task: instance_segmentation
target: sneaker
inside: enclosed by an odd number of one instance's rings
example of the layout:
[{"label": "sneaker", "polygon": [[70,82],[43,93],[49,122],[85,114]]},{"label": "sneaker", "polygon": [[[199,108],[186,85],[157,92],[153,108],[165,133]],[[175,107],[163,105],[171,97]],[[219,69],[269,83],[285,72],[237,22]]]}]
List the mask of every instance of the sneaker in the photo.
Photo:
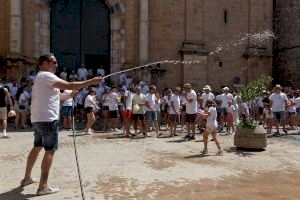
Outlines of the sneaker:
[{"label": "sneaker", "polygon": [[11,138],[7,135],[3,135],[2,138],[4,139],[6,139]]},{"label": "sneaker", "polygon": [[278,132],[276,132],[272,135],[275,136],[280,136],[280,133]]},{"label": "sneaker", "polygon": [[43,190],[38,189],[36,195],[39,196],[52,194],[60,192],[59,191],[59,189],[57,188],[47,187],[49,188],[41,189]]},{"label": "sneaker", "polygon": [[187,135],[184,136],[185,139],[189,139],[191,136],[187,134]]},{"label": "sneaker", "polygon": [[285,134],[289,134],[288,133],[286,129],[283,129],[283,131]]},{"label": "sneaker", "polygon": [[20,186],[23,187],[25,187],[26,186],[34,183],[38,181],[36,180],[38,179],[32,178],[27,180],[23,179],[20,183]]}]

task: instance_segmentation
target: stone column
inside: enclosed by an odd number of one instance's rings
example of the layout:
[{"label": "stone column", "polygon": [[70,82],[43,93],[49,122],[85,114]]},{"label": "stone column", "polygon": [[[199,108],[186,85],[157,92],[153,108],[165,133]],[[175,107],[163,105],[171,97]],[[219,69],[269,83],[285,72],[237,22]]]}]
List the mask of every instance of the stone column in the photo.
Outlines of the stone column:
[{"label": "stone column", "polygon": [[140,63],[144,63],[148,62],[148,22],[148,0],[144,0],[140,1],[140,18],[139,37],[139,61]]},{"label": "stone column", "polygon": [[22,46],[22,1],[20,0],[11,0],[10,7],[10,53],[17,54],[21,54]]}]

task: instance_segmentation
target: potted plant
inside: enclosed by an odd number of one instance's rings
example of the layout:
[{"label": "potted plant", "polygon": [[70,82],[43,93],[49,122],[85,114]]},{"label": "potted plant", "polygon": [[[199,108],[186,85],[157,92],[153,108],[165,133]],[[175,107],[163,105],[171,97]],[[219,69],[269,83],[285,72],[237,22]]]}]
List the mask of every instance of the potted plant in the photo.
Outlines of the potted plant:
[{"label": "potted plant", "polygon": [[[237,147],[241,148],[262,149],[266,147],[267,145],[266,141],[267,137],[266,135],[266,131],[263,127],[259,125],[252,119],[248,117],[244,117],[237,126],[236,132],[234,138],[234,145]],[[248,84],[247,85],[242,87],[238,89],[238,94],[244,103],[245,102],[254,99],[263,95],[263,91],[266,90],[272,81],[272,78],[267,76],[261,76],[256,80],[252,81]]]}]

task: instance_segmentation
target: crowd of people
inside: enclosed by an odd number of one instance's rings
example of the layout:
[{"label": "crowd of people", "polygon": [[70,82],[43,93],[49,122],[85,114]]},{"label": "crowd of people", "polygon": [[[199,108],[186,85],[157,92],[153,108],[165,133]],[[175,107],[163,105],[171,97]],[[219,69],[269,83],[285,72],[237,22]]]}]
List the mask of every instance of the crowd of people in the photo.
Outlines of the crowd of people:
[{"label": "crowd of people", "polygon": [[[266,128],[268,133],[278,137],[281,133],[279,128],[280,124],[285,135],[290,130],[297,130],[300,125],[300,91],[288,89],[284,90],[280,85],[276,85],[271,91],[263,91],[263,96],[247,101],[243,100],[236,92],[227,87],[222,88],[220,92],[213,93],[212,88],[208,85],[198,90],[189,83],[185,83],[183,87],[167,88],[161,91],[154,85],[149,85],[142,81],[135,80],[129,75],[121,73],[116,83],[107,83],[100,77],[105,75],[105,71],[101,68],[94,74],[92,70],[87,70],[83,64],[77,72],[73,71],[69,74],[65,68],[55,76],[58,66],[55,56],[51,54],[42,54],[39,60],[40,70],[37,75],[32,71],[27,78],[23,78],[18,82],[14,78],[9,82],[2,80],[0,86],[0,116],[3,126],[3,138],[9,138],[6,131],[8,112],[15,110],[14,129],[23,129],[33,126],[34,132],[34,145],[28,157],[26,170],[24,178],[21,182],[21,186],[25,186],[35,182],[31,175],[32,168],[41,149],[46,149],[42,165],[42,173],[37,195],[43,195],[58,192],[58,189],[47,187],[48,175],[55,151],[58,149],[58,128],[72,130],[72,115],[76,122],[85,124],[85,134],[90,135],[94,134],[93,125],[98,121],[102,122],[101,130],[112,132],[123,132],[124,136],[130,138],[141,136],[145,138],[150,136],[153,130],[158,139],[163,134],[162,130],[167,131],[170,137],[178,136],[183,131],[187,133],[184,137],[187,141],[195,140],[197,128],[202,134],[202,139],[204,143],[203,154],[208,152],[207,146],[210,135],[218,148],[218,154],[222,154],[222,149],[217,135],[218,131],[228,134],[234,134],[237,125],[243,120],[252,119]],[[272,132],[274,126],[276,131]]]}]

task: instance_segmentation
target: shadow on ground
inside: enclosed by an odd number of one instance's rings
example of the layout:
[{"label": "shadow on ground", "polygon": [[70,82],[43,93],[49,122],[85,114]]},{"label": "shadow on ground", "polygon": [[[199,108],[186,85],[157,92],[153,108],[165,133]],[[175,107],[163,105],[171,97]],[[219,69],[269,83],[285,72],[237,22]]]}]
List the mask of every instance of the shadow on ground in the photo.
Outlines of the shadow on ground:
[{"label": "shadow on ground", "polygon": [[33,194],[22,194],[23,190],[24,191],[23,187],[18,187],[16,188],[15,188],[7,192],[0,194],[0,199],[3,200],[30,200],[28,199],[34,197],[37,195]]}]

